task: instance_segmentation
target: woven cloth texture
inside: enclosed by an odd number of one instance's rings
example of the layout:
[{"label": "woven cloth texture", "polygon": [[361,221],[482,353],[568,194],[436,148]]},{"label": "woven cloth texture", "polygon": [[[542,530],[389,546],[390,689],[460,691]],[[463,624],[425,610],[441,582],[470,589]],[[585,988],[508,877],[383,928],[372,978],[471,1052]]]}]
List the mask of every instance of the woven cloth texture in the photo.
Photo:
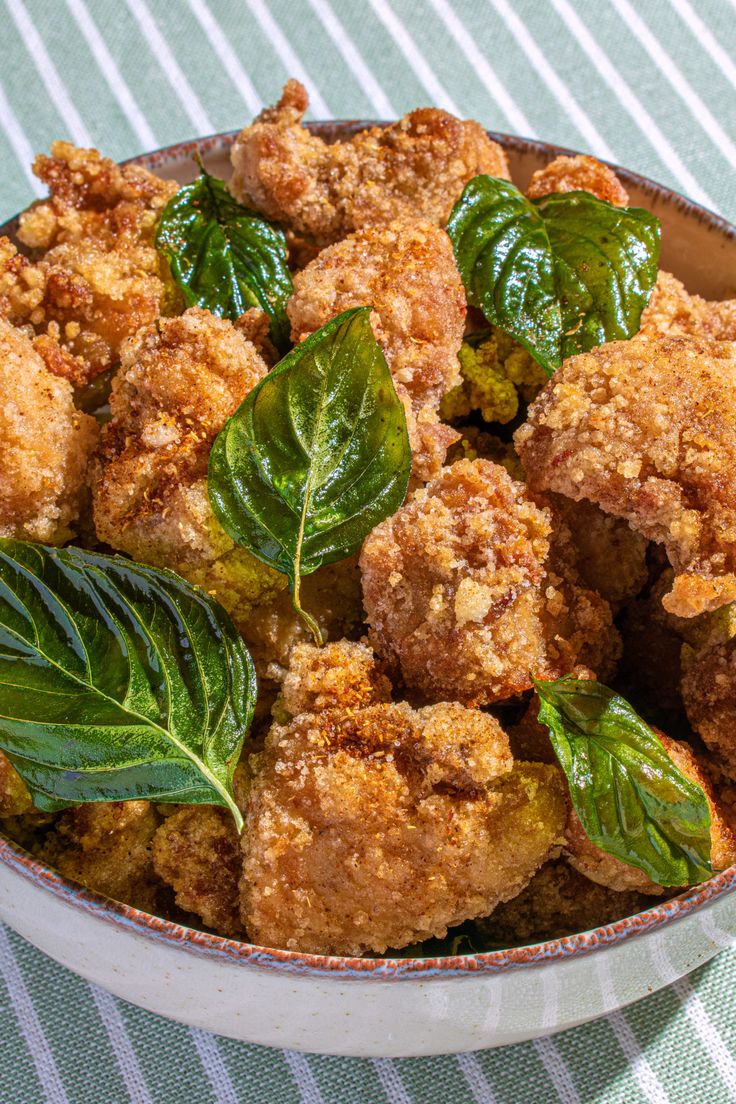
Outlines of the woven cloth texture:
[{"label": "woven cloth texture", "polygon": [[[276,95],[287,75],[301,78],[311,93],[311,117],[392,118],[420,104],[435,104],[496,129],[538,137],[614,160],[675,188],[734,221],[736,217],[736,9],[726,0],[175,0],[0,0],[3,47],[0,68],[0,222],[41,193],[29,170],[32,155],[60,136],[120,159],[176,141],[240,126]],[[609,1018],[536,1043],[456,1057],[372,1061],[308,1056],[239,1044],[171,1023],[120,1002],[62,969],[8,930],[0,928],[0,1103],[5,1104],[174,1104],[382,1104],[467,1104],[595,1104],[718,1104],[736,1099],[736,951],[728,949],[684,980]]]}]

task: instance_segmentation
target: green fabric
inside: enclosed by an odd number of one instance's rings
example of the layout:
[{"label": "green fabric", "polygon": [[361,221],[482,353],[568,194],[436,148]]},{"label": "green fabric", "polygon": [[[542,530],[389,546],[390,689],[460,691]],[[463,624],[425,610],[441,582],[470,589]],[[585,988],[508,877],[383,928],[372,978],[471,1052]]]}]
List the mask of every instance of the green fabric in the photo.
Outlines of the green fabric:
[{"label": "green fabric", "polygon": [[[609,157],[680,190],[736,220],[736,18],[727,0],[350,0],[19,0],[0,0],[4,54],[0,72],[0,221],[26,205],[35,195],[27,163],[57,136],[97,146],[116,159],[203,133],[241,126],[263,102],[272,102],[287,75],[297,75],[311,87],[313,117],[387,117],[430,102],[477,118],[491,128],[523,133]],[[62,1103],[225,1104],[365,1104],[369,1102],[538,1104],[542,1102],[714,1104],[736,1099],[736,953],[729,949],[685,980],[617,1015],[539,1043],[451,1058],[375,1062],[294,1055],[239,1044],[174,1025],[115,1000],[52,963],[13,934],[0,929],[0,971],[3,1025],[0,1035],[0,1101],[10,1104]]]}]

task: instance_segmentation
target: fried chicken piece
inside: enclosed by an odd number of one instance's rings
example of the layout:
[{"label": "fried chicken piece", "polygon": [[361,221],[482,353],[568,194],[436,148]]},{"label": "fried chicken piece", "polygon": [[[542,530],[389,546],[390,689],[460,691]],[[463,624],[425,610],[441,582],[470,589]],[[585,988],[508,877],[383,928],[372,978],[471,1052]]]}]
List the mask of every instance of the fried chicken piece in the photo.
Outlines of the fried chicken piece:
[{"label": "fried chicken piece", "polygon": [[[491,911],[499,902],[519,893],[559,839],[565,816],[563,785],[557,769],[539,764],[513,764],[505,737],[494,717],[450,702],[415,710],[406,704],[383,703],[298,714],[288,725],[274,725],[259,756],[248,801],[241,894],[242,918],[251,939],[260,943],[318,953],[358,954],[383,951],[446,933],[448,927]],[[356,699],[341,677],[335,701]],[[365,655],[356,656],[359,678],[365,678]]]},{"label": "fried chicken piece", "polygon": [[603,671],[617,655],[618,641],[607,602],[549,570],[550,511],[537,506],[503,468],[487,460],[459,460],[369,534],[360,556],[365,604],[372,645],[394,673],[399,671],[406,685],[434,700],[448,699],[483,705],[531,689],[531,677],[554,678],[569,672],[578,661]]},{"label": "fried chicken piece", "polygon": [[33,172],[50,187],[51,197],[33,206],[21,216],[18,238],[34,255],[35,260],[7,256],[8,244],[0,253],[0,306],[15,324],[31,324],[37,334],[49,334],[68,354],[66,372],[77,387],[115,363],[123,340],[177,303],[176,292],[154,245],[155,226],[165,205],[178,187],[135,165],[119,166],[92,149],[79,149],[64,141],[53,142],[50,156],[37,156]]},{"label": "fried chicken piece", "polygon": [[[239,627],[251,653],[258,677],[259,693],[256,709],[259,718],[268,716],[281,685],[295,648],[312,640],[311,631],[294,608],[289,591],[283,589],[270,601],[259,605]],[[301,604],[315,619],[325,640],[353,639],[362,634],[364,627],[361,580],[356,556],[319,569],[301,579]]]},{"label": "fried chicken piece", "polygon": [[142,562],[170,568],[212,593],[241,625],[259,602],[268,600],[286,585],[285,578],[258,561],[228,537],[212,514],[207,491],[207,468],[212,441],[225,422],[266,371],[266,366],[252,344],[229,322],[199,308],[191,308],[178,318],[162,319],[137,333],[123,348],[110,399],[111,420],[104,428],[93,486],[94,517],[98,539]]},{"label": "fried chicken piece", "polygon": [[[631,891],[660,896],[668,890],[655,883],[641,870],[603,851],[589,840],[575,811],[571,807],[565,835],[565,851],[573,867],[590,880],[618,892]],[[702,764],[685,742],[672,740],[660,731],[656,732],[669,756],[682,773],[704,790],[711,813],[711,861],[714,871],[724,870],[736,862],[736,835],[731,828],[716,796],[711,780]]]},{"label": "fried chicken piece", "polygon": [[6,755],[0,751],[0,818],[19,816],[33,811],[33,803],[27,786]]},{"label": "fried chicken piece", "polygon": [[295,343],[301,340],[347,308],[372,304],[371,325],[392,373],[397,392],[405,406],[416,475],[425,480],[438,472],[447,449],[459,434],[439,421],[437,412],[443,395],[460,381],[458,353],[462,343],[466,312],[465,294],[447,233],[427,222],[399,220],[388,225],[362,230],[324,250],[294,278],[294,293],[287,307]]},{"label": "fried chicken piece", "polygon": [[736,341],[736,299],[721,301],[708,301],[687,292],[682,282],[668,272],[660,271],[649,302],[641,317],[640,334],[649,337],[672,336],[686,336],[727,341]]},{"label": "fried chicken piece", "polygon": [[687,618],[736,600],[736,344],[682,338],[638,339],[612,343],[566,360],[530,408],[527,422],[516,432],[515,443],[533,491],[556,491],[574,500],[590,499],[608,513],[625,518],[645,538],[663,543],[675,571],[673,589],[662,601],[668,611]]},{"label": "fried chicken piece", "polygon": [[304,713],[317,713],[332,709],[353,710],[391,701],[391,684],[379,668],[372,650],[365,643],[340,640],[317,648],[310,644],[297,645],[292,651],[289,667],[283,682],[281,708],[288,718]]},{"label": "fried chicken piece", "polygon": [[713,755],[726,777],[736,782],[736,636],[696,651],[685,650],[685,668],[681,684],[682,696],[689,721]]},{"label": "fried chicken piece", "polygon": [[609,925],[620,919],[633,915],[647,907],[650,902],[641,894],[634,891],[619,892],[594,883],[579,873],[562,858],[546,864],[517,897],[500,905],[488,919],[476,921],[476,926],[483,936],[494,942],[515,945],[551,940]]},{"label": "fried chicken piece", "polygon": [[386,225],[397,217],[422,218],[442,226],[468,180],[481,173],[510,179],[505,152],[489,138],[477,122],[462,121],[436,108],[417,109],[389,127],[364,130],[345,142],[329,144],[304,128],[301,121],[309,103],[306,91],[296,80],[289,80],[277,105],[264,110],[237,138],[230,153],[233,167],[230,190],[243,204],[324,246],[360,228]]},{"label": "fried chicken piece", "polygon": [[65,811],[58,818],[52,831],[47,835],[39,853],[41,860],[57,869],[63,875],[107,896],[148,912],[155,912],[160,884],[154,871],[152,859],[152,841],[160,820],[150,802],[141,800],[83,804]]},{"label": "fried chicken piece", "polygon": [[527,197],[534,200],[553,193],[567,193],[573,191],[586,191],[615,206],[623,207],[628,205],[629,197],[623,185],[614,172],[609,166],[588,155],[567,156],[560,155],[541,169],[536,171],[532,176],[527,189]]},{"label": "fried chicken piece", "polygon": [[242,866],[239,836],[230,811],[215,806],[201,805],[187,805],[166,817],[153,838],[153,865],[158,876],[174,889],[176,904],[184,911],[198,915],[207,927],[227,936],[239,934],[242,930],[239,913],[238,889]]},{"label": "fried chicken piece", "polygon": [[95,420],[75,409],[71,385],[51,375],[25,335],[0,318],[0,536],[59,544],[72,537],[86,500],[86,476],[89,460],[97,441],[98,432]]},{"label": "fried chicken piece", "polygon": [[553,543],[556,554],[575,572],[584,586],[598,593],[616,609],[639,593],[647,582],[648,572],[646,557],[648,542],[624,520],[605,513],[593,503],[584,499],[576,502],[561,495],[551,494],[547,497],[553,513],[554,523]]}]

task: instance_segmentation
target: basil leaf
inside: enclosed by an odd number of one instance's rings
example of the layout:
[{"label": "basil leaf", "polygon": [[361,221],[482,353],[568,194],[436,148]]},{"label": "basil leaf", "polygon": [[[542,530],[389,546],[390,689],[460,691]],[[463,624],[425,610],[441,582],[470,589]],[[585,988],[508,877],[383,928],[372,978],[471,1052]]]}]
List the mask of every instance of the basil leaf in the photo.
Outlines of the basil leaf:
[{"label": "basil leaf", "polygon": [[285,308],[293,290],[287,259],[286,239],[282,231],[259,217],[234,199],[222,181],[211,176],[202,168],[198,180],[180,188],[164,208],[156,234],[156,245],[168,262],[172,276],[182,292],[187,306],[198,305],[219,316],[235,320],[251,307],[259,307],[269,315],[271,338],[278,349],[284,351],[289,348],[290,325]]},{"label": "basil leaf", "polygon": [[255,703],[255,674],[248,651],[224,610],[212,599],[171,572],[71,547],[60,549],[6,539],[0,540],[0,745],[27,784],[39,809],[54,810],[78,803],[146,798],[159,801],[218,804],[230,809],[240,830],[243,820],[232,795],[232,779]]},{"label": "basil leaf", "polygon": [[680,886],[699,882],[713,875],[710,859],[711,842],[709,805],[703,789],[684,775],[672,761],[654,732],[622,697],[598,682],[565,678],[534,683],[540,699],[539,721],[548,726],[552,745],[568,780],[572,802],[589,839],[604,851],[645,872],[651,880],[661,885]]},{"label": "basil leaf", "polygon": [[[322,327],[294,349],[251,392],[215,439],[209,463],[209,492],[213,510],[226,532],[260,559],[289,577],[295,606],[299,611],[299,577],[357,552],[368,533],[402,504],[408,486],[411,458],[404,408],[396,393],[387,363],[370,327],[370,306],[348,310]],[[320,635],[313,621],[305,615],[317,639]]]},{"label": "basil leaf", "polygon": [[517,338],[551,376],[565,358],[609,341],[630,339],[638,330],[641,314],[649,299],[657,276],[661,229],[657,217],[639,208],[618,208],[584,191],[556,194],[529,201],[511,182],[479,175],[470,181],[452,211],[447,228],[470,305],[481,308],[489,322]]}]

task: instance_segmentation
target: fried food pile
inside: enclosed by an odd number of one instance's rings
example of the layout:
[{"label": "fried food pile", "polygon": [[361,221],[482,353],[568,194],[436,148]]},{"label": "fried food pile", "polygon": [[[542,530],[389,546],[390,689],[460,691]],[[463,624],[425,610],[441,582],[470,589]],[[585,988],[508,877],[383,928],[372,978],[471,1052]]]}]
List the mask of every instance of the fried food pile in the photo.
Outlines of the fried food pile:
[{"label": "fried food pile", "polygon": [[[214,517],[206,486],[210,452],[217,433],[275,362],[266,315],[255,307],[233,321],[186,303],[154,243],[158,219],[178,185],[59,141],[33,167],[51,194],[21,216],[17,242],[0,237],[0,535],[59,545],[72,541],[175,571],[212,594],[229,612],[253,655],[260,685],[256,718],[235,773],[234,793],[246,825],[241,836],[224,807],[139,801],[97,803],[41,814],[8,759],[0,752],[0,827],[67,877],[133,906],[227,936],[298,951],[348,955],[383,954],[472,927],[474,941],[518,943],[570,934],[630,915],[678,887],[663,887],[588,839],[539,711],[535,682],[568,676],[612,685],[658,727],[668,757],[708,798],[714,870],[736,863],[736,301],[707,302],[661,271],[636,337],[570,357],[548,382],[529,352],[469,307],[445,224],[467,181],[480,174],[510,179],[507,157],[478,124],[429,108],[331,144],[304,126],[306,90],[289,80],[278,103],[245,127],[233,145],[230,190],[250,210],[282,227],[289,245],[294,290],[286,308],[295,346],[348,308],[365,306],[406,414],[414,467],[405,503],[370,532],[359,555],[321,568],[302,580],[301,598],[327,641],[319,648],[293,607],[286,579],[233,541]],[[628,205],[628,193],[611,168],[587,156],[558,157],[530,178],[528,197],[583,190],[617,206]]]}]

